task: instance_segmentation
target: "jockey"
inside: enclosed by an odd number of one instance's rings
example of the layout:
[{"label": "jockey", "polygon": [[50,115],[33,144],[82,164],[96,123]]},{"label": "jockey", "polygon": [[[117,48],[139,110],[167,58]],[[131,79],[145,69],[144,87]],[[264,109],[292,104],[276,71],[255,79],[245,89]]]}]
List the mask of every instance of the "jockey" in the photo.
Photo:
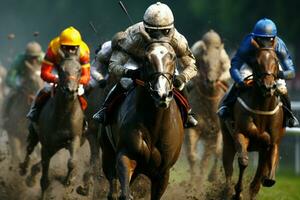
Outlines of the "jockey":
[{"label": "jockey", "polygon": [[97,51],[96,49],[96,55],[95,59],[91,62],[91,79],[89,85],[92,89],[93,88],[98,85],[99,85],[100,88],[104,88],[106,85],[108,77],[108,70],[109,62],[112,52],[111,41],[107,41],[103,43]]},{"label": "jockey", "polygon": [[34,41],[33,42],[29,42],[26,47],[25,52],[21,54],[16,57],[8,71],[8,73],[5,81],[8,86],[13,89],[16,89],[22,85],[22,80],[24,76],[24,70],[26,65],[36,66],[39,67],[39,68],[36,69],[38,73],[40,70],[40,65],[41,66],[44,55],[45,55],[39,43],[38,43]]},{"label": "jockey", "polygon": [[[183,69],[181,73],[175,77],[173,85],[182,91],[186,83],[197,74],[197,68],[195,64],[195,59],[190,50],[187,41],[184,36],[177,31],[174,26],[174,18],[171,9],[165,4],[158,2],[148,7],[144,14],[143,21],[135,24],[124,31],[117,34],[112,41],[113,52],[110,60],[109,71],[119,77],[125,77],[134,79],[139,78],[140,71],[124,67],[130,58],[136,61],[143,60],[144,56],[145,46],[147,43],[142,35],[145,34],[155,41],[163,38],[167,38],[177,54],[177,57]],[[111,102],[120,94],[127,90],[120,85],[122,84],[117,84],[108,95],[102,107],[94,116],[95,119],[101,123],[106,123],[106,111]],[[186,127],[196,126],[198,122],[191,114],[191,111],[189,111]]]},{"label": "jockey", "polygon": [[[219,34],[213,30],[210,30],[202,36],[202,39],[196,42],[191,48],[192,52],[196,59],[196,63],[198,67],[198,69],[203,68],[208,68],[210,67],[219,71],[218,72],[212,74],[218,77],[218,80],[223,82],[227,85],[230,79],[230,75],[229,71],[230,65],[230,61],[229,57],[224,48],[224,44],[222,42]],[[214,62],[209,62],[209,61],[213,61]]]},{"label": "jockey", "polygon": [[291,110],[291,104],[288,96],[286,84],[284,79],[288,80],[295,77],[295,72],[294,65],[292,61],[291,57],[285,44],[277,35],[277,30],[276,26],[272,20],[264,18],[258,21],[255,25],[252,33],[246,36],[242,42],[240,47],[234,57],[232,58],[230,71],[232,79],[236,82],[231,88],[224,98],[221,104],[219,109],[218,114],[222,119],[227,119],[230,117],[233,104],[234,104],[237,98],[237,93],[242,89],[247,87],[247,83],[244,79],[243,74],[245,70],[249,70],[249,66],[245,67],[245,63],[251,63],[251,58],[255,57],[255,49],[251,42],[253,39],[257,42],[260,47],[265,48],[273,47],[275,42],[275,51],[280,61],[280,70],[278,74],[279,79],[276,83],[278,92],[284,105],[286,112],[286,125],[289,127],[298,126],[299,122],[293,114]]},{"label": "jockey", "polygon": [[54,69],[58,68],[61,60],[61,57],[59,53],[58,54],[59,50],[63,51],[67,55],[76,55],[78,50],[80,53],[80,57],[79,61],[82,66],[81,77],[80,81],[81,87],[78,88],[78,95],[83,95],[84,91],[82,86],[83,86],[87,85],[90,79],[90,62],[89,49],[86,43],[82,41],[80,32],[73,27],[69,27],[62,31],[60,35],[52,40],[49,45],[45,56],[42,64],[41,73],[41,78],[48,83],[52,84],[45,87],[38,92],[36,97],[27,116],[32,122],[37,122],[39,114],[43,106],[49,98],[51,93],[52,85],[59,83],[59,77],[55,74],[52,73]]}]

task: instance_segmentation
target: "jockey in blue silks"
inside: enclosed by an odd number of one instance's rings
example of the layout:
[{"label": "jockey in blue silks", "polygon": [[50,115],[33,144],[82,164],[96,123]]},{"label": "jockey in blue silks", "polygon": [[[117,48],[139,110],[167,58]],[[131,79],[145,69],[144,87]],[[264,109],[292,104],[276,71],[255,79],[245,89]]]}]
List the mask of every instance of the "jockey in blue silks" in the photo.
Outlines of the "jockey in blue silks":
[{"label": "jockey in blue silks", "polygon": [[246,88],[246,84],[244,80],[245,76],[244,77],[245,70],[251,70],[251,66],[246,65],[255,57],[255,48],[250,41],[255,40],[260,48],[269,48],[275,46],[275,51],[280,62],[280,70],[278,74],[279,79],[276,83],[278,92],[280,96],[282,102],[285,108],[286,122],[286,126],[292,127],[300,125],[298,121],[291,111],[291,104],[288,95],[285,80],[293,79],[295,76],[295,68],[292,60],[287,48],[285,44],[277,35],[277,29],[275,24],[272,20],[264,18],[258,21],[255,25],[252,33],[248,34],[244,39],[234,57],[232,58],[230,72],[231,76],[235,83],[224,97],[219,108],[218,114],[222,120],[230,118],[233,106],[237,98],[237,94],[242,88]]}]

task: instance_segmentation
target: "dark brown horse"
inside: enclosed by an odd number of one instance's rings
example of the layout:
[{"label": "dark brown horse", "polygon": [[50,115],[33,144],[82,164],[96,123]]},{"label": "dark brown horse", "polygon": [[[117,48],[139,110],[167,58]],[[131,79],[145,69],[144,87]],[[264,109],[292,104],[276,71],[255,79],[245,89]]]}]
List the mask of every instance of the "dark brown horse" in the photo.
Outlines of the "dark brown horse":
[{"label": "dark brown horse", "polygon": [[168,184],[170,169],[174,164],[178,158],[183,139],[183,125],[179,109],[173,97],[173,90],[172,79],[174,74],[176,55],[170,44],[166,42],[156,42],[148,45],[145,51],[146,58],[145,65],[140,68],[142,72],[142,78],[145,82],[145,86],[136,86],[128,95],[123,103],[112,113],[111,126],[107,126],[105,130],[101,134],[101,145],[103,153],[102,158],[103,170],[110,184],[110,190],[108,195],[108,199],[118,199],[117,182],[118,177],[121,184],[121,194],[120,199],[129,200],[129,184],[140,174],[144,174],[150,178],[151,184],[151,199],[156,200],[161,198]]},{"label": "dark brown horse", "polygon": [[259,155],[259,161],[257,170],[255,176],[250,185],[250,198],[254,200],[260,188],[261,184],[266,187],[272,187],[275,183],[275,171],[278,165],[279,149],[280,142],[285,132],[283,125],[283,111],[282,104],[276,94],[276,82],[279,69],[279,62],[276,54],[273,48],[259,48],[255,40],[252,44],[256,46],[256,57],[251,66],[253,70],[253,85],[246,91],[240,93],[238,100],[235,104],[233,112],[234,120],[234,125],[231,129],[230,123],[221,121],[221,125],[224,145],[223,150],[223,164],[225,171],[227,188],[230,195],[231,191],[231,181],[233,170],[233,162],[235,154],[237,154],[240,172],[238,182],[235,186],[235,190],[234,199],[241,199],[241,196],[244,171],[248,165],[248,151],[258,151]]},{"label": "dark brown horse", "polygon": [[24,66],[21,84],[16,91],[12,91],[8,96],[6,100],[6,105],[4,110],[5,114],[4,119],[4,128],[8,133],[9,138],[10,142],[9,142],[11,149],[13,158],[18,160],[25,155],[21,154],[22,148],[26,143],[25,139],[26,139],[28,123],[26,116],[32,102],[37,91],[42,88],[44,84],[40,76],[40,64],[32,64],[28,61],[24,61]]},{"label": "dark brown horse", "polygon": [[40,114],[37,126],[35,126],[36,135],[29,135],[28,140],[28,144],[26,157],[24,163],[21,164],[21,170],[26,173],[30,157],[29,157],[37,143],[40,142],[42,146],[41,150],[42,162],[41,160],[42,168],[42,175],[40,183],[43,197],[45,191],[49,185],[48,169],[49,169],[50,160],[54,154],[64,147],[70,151],[70,157],[68,161],[68,173],[64,182],[66,185],[70,185],[76,173],[76,163],[78,159],[76,152],[84,141],[82,136],[83,132],[83,125],[84,115],[78,96],[78,88],[81,75],[81,66],[78,60],[78,56],[70,56],[65,58],[62,54],[63,59],[58,69],[59,81],[53,97],[48,100]]},{"label": "dark brown horse", "polygon": [[[199,178],[202,179],[208,170],[209,159],[214,158],[214,163],[210,171],[209,180],[213,180],[216,178],[217,172],[218,161],[221,160],[222,144],[222,137],[218,118],[216,112],[220,101],[227,89],[227,82],[230,76],[228,68],[230,67],[230,62],[228,56],[223,48],[208,47],[201,49],[201,43],[197,43],[193,46],[192,51],[197,61],[198,73],[196,77],[192,81],[192,88],[189,93],[189,97],[193,110],[197,117],[198,123],[198,127],[187,129],[185,137],[185,146],[188,160],[190,166],[191,178],[195,179],[195,166],[200,169]],[[203,141],[203,153],[201,158],[200,165],[196,165],[198,151],[197,148],[200,141]],[[201,184],[201,180],[197,180]]]}]

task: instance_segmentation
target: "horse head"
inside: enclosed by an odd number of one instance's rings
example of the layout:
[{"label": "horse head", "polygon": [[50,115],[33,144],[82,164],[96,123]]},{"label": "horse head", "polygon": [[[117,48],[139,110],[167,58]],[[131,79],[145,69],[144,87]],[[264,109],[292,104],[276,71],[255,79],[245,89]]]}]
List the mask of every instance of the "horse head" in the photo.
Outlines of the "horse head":
[{"label": "horse head", "polygon": [[253,79],[255,83],[260,89],[261,93],[262,91],[263,96],[273,96],[276,90],[276,81],[278,78],[279,66],[279,62],[278,58],[274,49],[274,47],[268,48],[259,48],[258,44],[253,40],[252,42],[256,48],[256,55],[254,63],[252,64],[253,72]]},{"label": "horse head", "polygon": [[58,68],[58,73],[59,79],[58,88],[65,96],[66,97],[70,99],[74,99],[77,97],[77,93],[79,85],[79,81],[81,76],[81,65],[79,62],[79,53],[78,53],[74,55],[68,55],[64,53],[60,50],[59,53],[62,59],[60,66]]},{"label": "horse head", "polygon": [[146,83],[146,86],[157,107],[168,108],[170,103],[173,98],[173,79],[175,71],[176,65],[176,54],[173,48],[168,42],[164,41],[157,41],[149,44],[146,48],[146,53],[145,51],[146,59],[146,65],[142,69],[142,76]]}]

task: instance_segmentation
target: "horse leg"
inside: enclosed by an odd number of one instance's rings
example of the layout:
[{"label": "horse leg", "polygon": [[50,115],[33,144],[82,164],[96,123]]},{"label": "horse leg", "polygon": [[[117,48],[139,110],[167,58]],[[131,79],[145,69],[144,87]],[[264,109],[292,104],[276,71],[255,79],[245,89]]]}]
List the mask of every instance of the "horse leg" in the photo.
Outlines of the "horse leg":
[{"label": "horse leg", "polygon": [[105,177],[108,179],[109,183],[109,192],[107,198],[109,200],[118,200],[118,184],[116,168],[116,159],[115,152],[111,145],[109,140],[107,137],[104,129],[101,130],[103,131],[101,134],[100,140],[102,151],[102,166]]},{"label": "horse leg", "polygon": [[233,163],[236,152],[233,140],[231,136],[226,127],[224,127],[223,132],[223,146],[222,159],[225,175],[226,180],[225,193],[226,199],[230,197],[231,198],[232,193],[233,193],[231,185],[232,183],[233,167]]},{"label": "horse leg", "polygon": [[238,162],[240,171],[239,174],[238,182],[235,186],[235,192],[234,199],[240,199],[242,198],[241,191],[242,193],[243,183],[243,177],[244,171],[248,165],[248,154],[247,150],[249,143],[249,139],[245,137],[242,133],[237,133],[235,137],[235,143],[236,149],[238,153]]},{"label": "horse leg", "polygon": [[200,163],[200,181],[201,183],[204,179],[206,170],[208,169],[209,161],[209,160],[211,156],[211,150],[212,146],[211,148],[212,143],[210,141],[206,140],[204,144],[204,149],[202,157]]},{"label": "horse leg", "polygon": [[27,169],[30,161],[30,156],[34,150],[35,146],[38,144],[38,137],[36,133],[34,132],[29,132],[27,139],[28,144],[26,150],[26,155],[24,161],[24,162],[19,164],[20,172],[19,172],[22,176],[26,174],[27,173]]},{"label": "horse leg", "polygon": [[122,200],[129,200],[130,198],[130,192],[129,185],[131,178],[131,177],[134,172],[135,168],[137,164],[135,160],[130,159],[124,152],[122,152],[118,154],[117,159],[117,170],[121,187],[121,194],[119,199]]},{"label": "horse leg", "polygon": [[35,185],[36,181],[36,177],[39,172],[40,174],[41,168],[41,161],[38,162],[31,167],[31,174],[27,176],[26,181],[26,185],[29,187],[33,187]]},{"label": "horse leg", "polygon": [[197,157],[197,145],[199,140],[199,136],[196,131],[196,130],[191,128],[187,130],[186,139],[186,146],[185,144],[187,157],[189,163],[190,169],[191,181],[195,176],[195,165]]},{"label": "horse leg", "polygon": [[167,171],[157,176],[151,178],[151,200],[160,200],[162,196],[165,191],[168,184],[169,178],[169,170],[167,170]]},{"label": "horse leg", "polygon": [[259,161],[255,176],[253,180],[250,185],[250,191],[249,189],[250,195],[250,200],[254,200],[260,188],[262,177],[263,179],[263,175],[266,169],[266,152],[260,151],[259,154]]},{"label": "horse leg", "polygon": [[98,180],[97,184],[94,184],[96,187],[100,185],[100,177],[101,175],[99,165],[100,167],[100,157],[99,155],[100,151],[100,147],[96,136],[97,130],[94,131],[90,131],[88,132],[86,137],[89,143],[90,151],[90,165],[87,171],[84,173],[83,178],[83,186],[79,186],[77,189],[77,193],[78,193],[85,196],[88,195],[91,184],[92,186],[92,180],[90,179],[94,178],[94,182]]},{"label": "horse leg", "polygon": [[65,187],[66,186],[70,186],[73,181],[74,177],[75,179],[76,170],[77,152],[80,146],[80,138],[79,136],[75,136],[72,141],[69,148],[70,157],[68,161],[68,172],[64,182]]},{"label": "horse leg", "polygon": [[221,158],[222,148],[222,136],[220,131],[216,133],[217,135],[217,139],[215,143],[213,153],[214,151],[214,163],[210,173],[208,177],[208,179],[211,183],[212,182],[216,180],[217,180],[218,172],[218,163]]},{"label": "horse leg", "polygon": [[262,182],[263,186],[268,187],[272,187],[275,183],[275,175],[276,169],[278,165],[279,152],[279,148],[278,144],[275,143],[270,145],[267,158],[267,162],[268,174],[266,174],[266,178],[265,176]]},{"label": "horse leg", "polygon": [[42,191],[42,199],[44,199],[45,192],[48,187],[50,183],[49,178],[49,173],[48,175],[49,170],[49,166],[52,155],[53,157],[53,152],[49,152],[46,148],[42,146],[42,156],[41,154],[42,160],[42,175],[40,180],[40,184]]}]

